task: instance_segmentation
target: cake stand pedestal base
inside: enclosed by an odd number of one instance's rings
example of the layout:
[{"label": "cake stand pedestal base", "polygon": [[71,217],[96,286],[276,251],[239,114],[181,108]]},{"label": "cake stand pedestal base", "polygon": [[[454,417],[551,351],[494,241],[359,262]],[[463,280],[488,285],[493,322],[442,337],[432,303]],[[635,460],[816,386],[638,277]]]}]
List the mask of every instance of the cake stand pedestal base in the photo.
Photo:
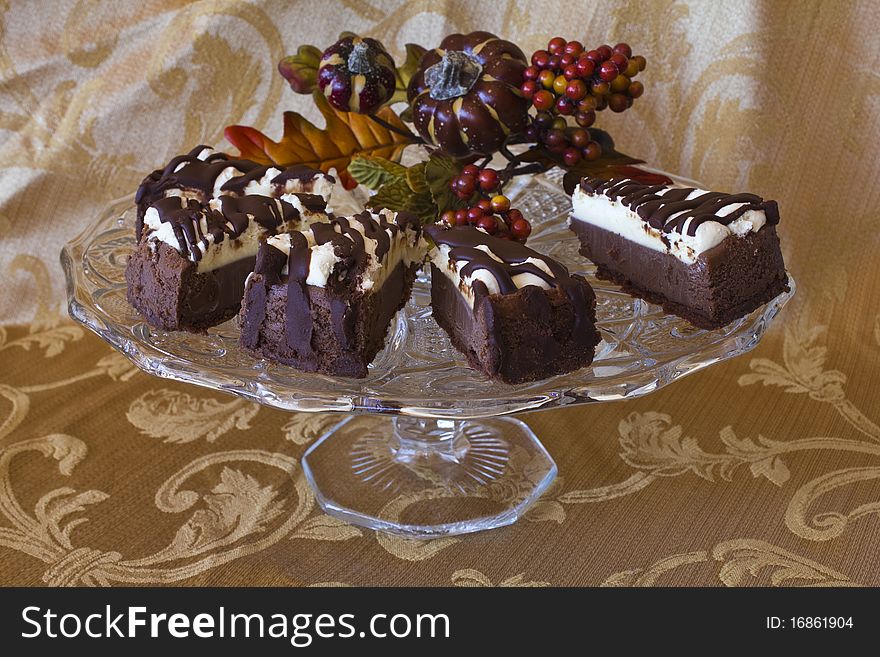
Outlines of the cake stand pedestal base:
[{"label": "cake stand pedestal base", "polygon": [[353,524],[410,537],[446,536],[486,530],[513,523],[539,498],[556,476],[557,466],[526,423],[512,418],[491,418],[476,420],[442,420],[380,415],[355,415],[339,423],[309,448],[302,461],[305,474],[325,512]]}]

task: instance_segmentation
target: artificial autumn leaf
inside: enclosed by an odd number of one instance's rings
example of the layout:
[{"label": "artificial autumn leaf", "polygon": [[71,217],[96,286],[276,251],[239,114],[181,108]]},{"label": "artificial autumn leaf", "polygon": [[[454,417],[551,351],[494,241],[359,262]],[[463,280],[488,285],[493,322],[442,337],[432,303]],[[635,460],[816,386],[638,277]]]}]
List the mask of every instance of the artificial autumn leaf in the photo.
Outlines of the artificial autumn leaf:
[{"label": "artificial autumn leaf", "polygon": [[385,184],[406,177],[409,170],[402,165],[382,157],[360,155],[353,158],[348,166],[348,172],[357,182],[370,189],[376,190]]},{"label": "artificial autumn leaf", "polygon": [[406,55],[406,59],[403,65],[395,69],[396,81],[395,92],[390,100],[388,104],[407,101],[407,88],[412,77],[414,75],[420,64],[422,57],[427,50],[417,44],[409,43],[405,45]]},{"label": "artificial autumn leaf", "polygon": [[[568,169],[563,178],[562,185],[567,194],[571,194],[584,176],[594,176],[602,178],[623,177],[631,178],[640,182],[656,184],[657,175],[632,166],[645,161],[619,152],[615,149],[614,141],[606,131],[590,127],[589,133],[593,140],[598,142],[603,150],[600,157],[593,161],[582,160],[576,165]],[[560,161],[553,159],[555,164],[562,166]],[[672,182],[668,178],[664,181]]]},{"label": "artificial autumn leaf", "polygon": [[607,132],[600,129],[590,128],[589,132],[592,139],[600,144],[603,153],[598,159],[590,161],[582,160],[573,167],[567,167],[559,154],[555,154],[540,146],[535,146],[518,156],[520,162],[541,162],[547,169],[557,166],[566,170],[563,180],[563,189],[570,195],[584,176],[594,176],[602,178],[627,177],[648,184],[656,184],[660,182],[671,182],[668,178],[631,166],[645,161],[617,152],[613,140]]},{"label": "artificial autumn leaf", "polygon": [[296,92],[302,94],[308,94],[313,92],[317,85],[317,74],[321,56],[321,52],[317,47],[310,45],[302,45],[298,49],[296,54],[286,57],[279,62],[278,67],[279,72],[288,82],[291,88]]},{"label": "artificial autumn leaf", "polygon": [[[254,128],[246,126],[228,126],[225,130],[226,139],[240,151],[240,156],[263,164],[274,164],[281,167],[303,164],[328,172],[334,167],[345,189],[353,189],[358,183],[346,170],[351,159],[358,155],[380,156],[398,162],[405,147],[417,140],[416,136],[396,133],[378,124],[365,115],[341,112],[331,108],[321,92],[313,92],[314,102],[326,121],[326,128],[321,130],[297,112],[284,112],[284,128],[281,140],[276,142]],[[405,133],[410,132],[392,110],[386,106],[377,111],[376,116]]]},{"label": "artificial autumn leaf", "polygon": [[583,161],[566,172],[562,182],[564,190],[569,194],[573,193],[574,189],[585,176],[596,177],[607,180],[614,178],[627,178],[647,185],[662,184],[669,184],[673,182],[670,178],[665,175],[645,170],[635,166],[631,166],[628,162],[640,163],[644,161],[623,156],[626,160],[616,161],[610,158],[606,159],[604,153],[601,157],[591,162]]}]

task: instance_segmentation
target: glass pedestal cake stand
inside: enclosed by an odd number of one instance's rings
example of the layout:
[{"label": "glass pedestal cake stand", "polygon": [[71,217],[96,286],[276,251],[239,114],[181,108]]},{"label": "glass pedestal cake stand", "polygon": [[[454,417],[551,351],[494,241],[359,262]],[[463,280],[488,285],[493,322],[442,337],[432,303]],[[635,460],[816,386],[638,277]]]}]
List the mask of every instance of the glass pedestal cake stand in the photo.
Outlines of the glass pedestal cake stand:
[{"label": "glass pedestal cake stand", "polygon": [[203,334],[158,331],[148,326],[127,303],[124,270],[134,239],[134,201],[129,197],[111,205],[97,222],[64,247],[61,257],[67,280],[69,313],[150,374],[228,392],[265,405],[290,411],[335,412],[347,415],[307,450],[301,465],[325,512],[355,524],[413,537],[460,534],[498,527],[514,522],[548,487],[557,474],[556,464],[527,425],[510,414],[571,405],[627,399],[645,395],[691,373],[754,348],[777,313],[795,292],[790,278],[791,289],[753,313],[717,331],[703,331],[594,277],[593,266],[578,254],[578,241],[565,225],[570,202],[559,186],[559,175],[534,176],[512,194],[515,205],[534,221],[529,245],[560,260],[573,271],[584,274],[596,290],[598,322],[602,337],[592,367],[537,382],[514,386],[497,383],[471,370],[431,317],[429,283],[423,278],[417,281],[411,301],[392,323],[386,347],[373,362],[368,378],[359,380],[304,373],[248,356],[237,347],[238,329],[234,319]]}]

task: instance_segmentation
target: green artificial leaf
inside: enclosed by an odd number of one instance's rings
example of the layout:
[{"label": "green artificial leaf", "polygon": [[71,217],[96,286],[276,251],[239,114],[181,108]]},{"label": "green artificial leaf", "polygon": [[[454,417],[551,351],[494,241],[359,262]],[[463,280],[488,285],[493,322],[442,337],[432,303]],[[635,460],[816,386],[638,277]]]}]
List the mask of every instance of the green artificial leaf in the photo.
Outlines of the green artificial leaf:
[{"label": "green artificial leaf", "polygon": [[419,217],[423,224],[436,222],[439,216],[436,206],[429,192],[424,193],[413,193],[409,199],[405,209]]},{"label": "green artificial leaf", "polygon": [[317,85],[317,74],[322,52],[317,47],[310,45],[302,45],[298,49],[296,54],[286,57],[279,62],[278,69],[281,74],[288,82],[291,88],[296,92],[302,94],[312,93]]},{"label": "green artificial leaf", "polygon": [[425,165],[425,180],[437,209],[438,215],[450,209],[460,209],[466,207],[466,203],[455,195],[449,185],[451,178],[459,173],[461,166],[458,161],[448,156],[436,152],[431,154]]},{"label": "green artificial leaf", "polygon": [[405,45],[406,55],[406,59],[403,65],[396,68],[396,81],[395,92],[388,104],[393,104],[399,102],[406,102],[407,98],[407,88],[410,81],[418,68],[426,49],[416,44],[410,43]]},{"label": "green artificial leaf", "polygon": [[356,181],[370,189],[376,190],[390,182],[405,179],[408,174],[408,169],[400,164],[379,156],[360,155],[353,158],[348,166],[348,172]]},{"label": "green artificial leaf", "polygon": [[423,194],[427,193],[430,196],[431,191],[426,180],[426,174],[427,160],[407,168],[405,176],[408,184],[411,190],[416,193]]},{"label": "green artificial leaf", "polygon": [[441,153],[436,151],[430,155],[426,165],[426,179],[432,192],[438,191],[442,188],[448,189],[448,181],[455,175],[457,175],[461,167],[457,160]]},{"label": "green artificial leaf", "polygon": [[415,192],[409,187],[405,178],[392,180],[381,187],[368,201],[367,205],[372,208],[386,208],[393,211],[409,211],[416,215],[424,222],[431,222],[436,220],[437,210],[429,191]]},{"label": "green artificial leaf", "polygon": [[406,182],[404,178],[391,180],[380,187],[375,195],[371,196],[367,203],[368,206],[374,208],[385,208],[396,211],[405,209],[413,193]]},{"label": "green artificial leaf", "polygon": [[409,211],[416,215],[424,222],[434,222],[444,210],[466,208],[466,202],[458,198],[449,188],[450,179],[460,172],[461,162],[435,152],[426,160],[407,168],[381,157],[369,156],[359,156],[353,159],[348,169],[349,174],[358,182],[377,191],[366,203],[371,208],[385,208],[395,211]]}]

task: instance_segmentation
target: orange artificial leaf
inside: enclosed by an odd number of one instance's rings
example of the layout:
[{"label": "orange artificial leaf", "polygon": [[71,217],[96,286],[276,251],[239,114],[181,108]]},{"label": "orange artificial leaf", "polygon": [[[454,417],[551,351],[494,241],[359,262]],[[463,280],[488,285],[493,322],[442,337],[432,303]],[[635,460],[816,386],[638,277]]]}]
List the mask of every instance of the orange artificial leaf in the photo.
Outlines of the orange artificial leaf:
[{"label": "orange artificial leaf", "polygon": [[[358,155],[377,156],[399,162],[404,147],[415,142],[417,138],[413,133],[411,138],[383,127],[366,115],[341,112],[331,107],[320,92],[312,94],[316,105],[326,121],[326,128],[320,129],[298,113],[290,111],[284,113],[284,127],[282,139],[278,143],[252,127],[234,125],[225,128],[225,136],[240,152],[240,157],[264,164],[273,164],[284,167],[299,164],[307,165],[327,172],[334,167],[345,189],[353,189],[357,184],[346,169],[352,158]],[[405,132],[410,132],[393,110],[386,106],[376,113],[377,117]]]}]

